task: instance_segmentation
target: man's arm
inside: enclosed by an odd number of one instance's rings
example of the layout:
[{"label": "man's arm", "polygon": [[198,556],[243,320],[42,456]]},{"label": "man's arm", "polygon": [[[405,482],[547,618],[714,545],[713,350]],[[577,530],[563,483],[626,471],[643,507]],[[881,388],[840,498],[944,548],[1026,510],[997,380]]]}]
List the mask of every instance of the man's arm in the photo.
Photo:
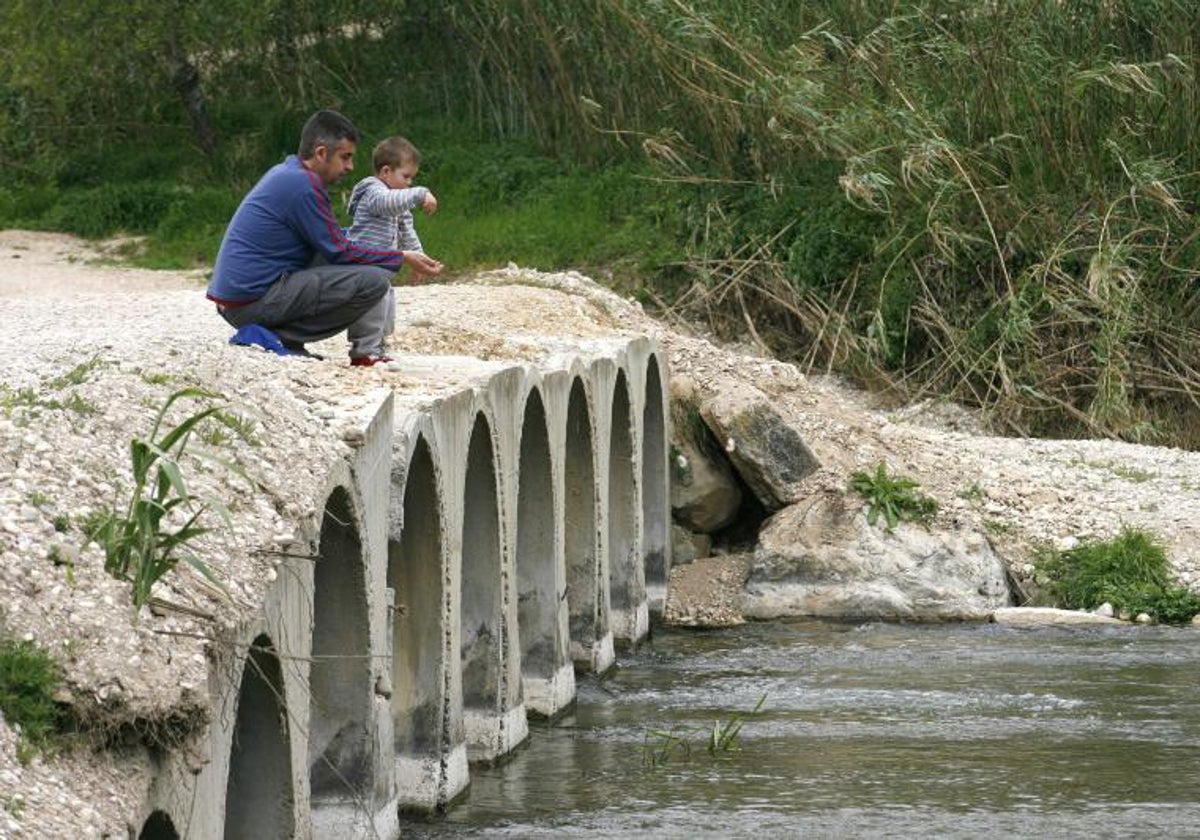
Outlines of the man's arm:
[{"label": "man's arm", "polygon": [[407,264],[412,271],[415,280],[419,280],[425,277],[439,275],[443,269],[443,264],[421,251],[405,251],[404,253]]},{"label": "man's arm", "polygon": [[331,264],[358,264],[375,265],[398,270],[405,259],[402,251],[376,248],[356,244],[347,237],[333,211],[327,191],[317,176],[307,172],[308,188],[301,195],[295,206],[293,221],[301,234],[321,257]]}]

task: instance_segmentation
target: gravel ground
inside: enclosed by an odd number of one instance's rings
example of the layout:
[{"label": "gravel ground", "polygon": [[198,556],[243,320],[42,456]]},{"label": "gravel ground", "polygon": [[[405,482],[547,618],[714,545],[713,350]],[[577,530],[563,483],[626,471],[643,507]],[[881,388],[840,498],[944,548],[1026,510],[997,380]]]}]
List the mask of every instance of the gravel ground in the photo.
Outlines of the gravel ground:
[{"label": "gravel ground", "polygon": [[[893,471],[912,476],[942,503],[941,518],[981,522],[1008,563],[1019,570],[1038,541],[1069,545],[1082,538],[1111,536],[1126,523],[1154,530],[1167,544],[1178,580],[1200,589],[1200,454],[1109,442],[1035,441],[981,436],[968,414],[936,403],[890,414],[870,409],[869,399],[833,381],[807,378],[788,365],[723,348],[651,320],[638,308],[576,273],[538,273],[513,267],[462,282],[400,289],[395,369],[350,369],[342,337],[315,346],[328,361],[287,359],[226,344],[230,331],[204,300],[201,273],[137,271],[108,262],[97,248],[61,235],[3,231],[0,240],[0,499],[0,632],[35,642],[64,663],[64,697],[98,731],[202,719],[208,712],[206,673],[209,639],[255,609],[275,573],[277,552],[318,529],[323,475],[347,451],[342,432],[386,388],[413,400],[432,399],[463,384],[451,374],[436,380],[420,376],[422,355],[475,357],[495,362],[547,363],[582,342],[649,332],[668,350],[671,375],[687,374],[703,388],[758,387],[801,432],[824,466],[806,482],[814,489],[844,489],[848,472],[886,460]],[[230,595],[226,598],[189,570],[168,575],[154,592],[168,607],[134,616],[127,588],[104,573],[102,552],[82,539],[81,522],[97,511],[117,503],[130,487],[129,440],[147,433],[166,396],[186,385],[218,390],[252,431],[247,440],[231,435],[195,443],[238,465],[240,475],[212,461],[188,461],[188,480],[195,495],[222,498],[234,524],[203,536],[197,547]],[[125,837],[146,789],[149,771],[144,751],[76,751],[19,762],[16,733],[0,721],[0,837]]]}]

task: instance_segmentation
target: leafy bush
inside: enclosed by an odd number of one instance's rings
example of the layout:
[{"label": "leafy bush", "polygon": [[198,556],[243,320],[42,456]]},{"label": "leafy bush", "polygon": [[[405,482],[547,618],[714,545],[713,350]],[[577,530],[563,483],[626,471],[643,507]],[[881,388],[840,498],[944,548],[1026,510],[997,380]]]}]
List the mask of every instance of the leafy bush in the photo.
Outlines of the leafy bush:
[{"label": "leafy bush", "polygon": [[171,184],[151,182],[129,184],[113,184],[103,188],[67,192],[48,215],[48,223],[55,229],[90,238],[97,238],[120,232],[135,234],[146,234],[155,230],[179,195],[177,188]]},{"label": "leafy bush", "polygon": [[0,187],[0,227],[9,228],[21,227],[35,229],[51,226],[44,220],[60,198],[59,192],[49,185],[41,186],[24,186]]},{"label": "leafy bush", "polygon": [[885,462],[880,462],[873,474],[860,471],[855,472],[851,477],[849,485],[851,489],[863,496],[868,502],[867,520],[870,525],[874,525],[882,513],[888,530],[893,530],[900,521],[928,523],[938,510],[938,503],[933,499],[915,491],[920,485],[914,480],[888,474]]},{"label": "leafy bush", "polygon": [[1050,588],[1061,606],[1070,609],[1094,609],[1107,602],[1120,612],[1135,614],[1144,612],[1161,622],[1184,623],[1200,612],[1200,596],[1171,583],[1168,560],[1164,549],[1154,536],[1142,530],[1127,527],[1112,540],[1088,542],[1068,550],[1043,549],[1038,556],[1037,567],[1050,581]]},{"label": "leafy bush", "polygon": [[60,731],[67,717],[63,706],[54,700],[53,695],[61,680],[61,668],[54,659],[31,642],[0,638],[0,711],[9,725],[19,725],[22,737],[27,744],[36,748],[45,748],[54,735]]}]

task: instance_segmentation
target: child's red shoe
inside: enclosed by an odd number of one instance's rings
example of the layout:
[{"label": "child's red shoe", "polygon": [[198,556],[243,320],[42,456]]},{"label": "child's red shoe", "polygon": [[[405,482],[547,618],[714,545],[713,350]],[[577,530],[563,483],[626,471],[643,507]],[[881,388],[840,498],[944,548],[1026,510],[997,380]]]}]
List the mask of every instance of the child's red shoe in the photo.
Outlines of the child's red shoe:
[{"label": "child's red shoe", "polygon": [[367,356],[351,357],[350,362],[350,366],[373,366],[377,364],[386,363],[393,361],[392,357],[384,355],[365,355]]}]

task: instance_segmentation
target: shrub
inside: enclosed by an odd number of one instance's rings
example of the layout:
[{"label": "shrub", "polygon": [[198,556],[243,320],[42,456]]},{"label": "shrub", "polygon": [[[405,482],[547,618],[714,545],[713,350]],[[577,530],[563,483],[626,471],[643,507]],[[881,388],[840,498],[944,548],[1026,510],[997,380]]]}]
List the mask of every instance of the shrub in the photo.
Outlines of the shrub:
[{"label": "shrub", "polygon": [[1066,551],[1043,549],[1036,564],[1049,580],[1052,592],[1060,605],[1069,609],[1094,609],[1107,602],[1119,611],[1134,614],[1145,612],[1161,622],[1184,623],[1200,612],[1200,596],[1171,583],[1166,551],[1153,535],[1139,529],[1127,527],[1112,540],[1088,542]]},{"label": "shrub", "polygon": [[177,188],[168,183],[115,184],[102,188],[68,192],[48,215],[47,220],[52,228],[85,237],[97,238],[120,232],[135,234],[146,234],[155,230],[178,197]]}]

